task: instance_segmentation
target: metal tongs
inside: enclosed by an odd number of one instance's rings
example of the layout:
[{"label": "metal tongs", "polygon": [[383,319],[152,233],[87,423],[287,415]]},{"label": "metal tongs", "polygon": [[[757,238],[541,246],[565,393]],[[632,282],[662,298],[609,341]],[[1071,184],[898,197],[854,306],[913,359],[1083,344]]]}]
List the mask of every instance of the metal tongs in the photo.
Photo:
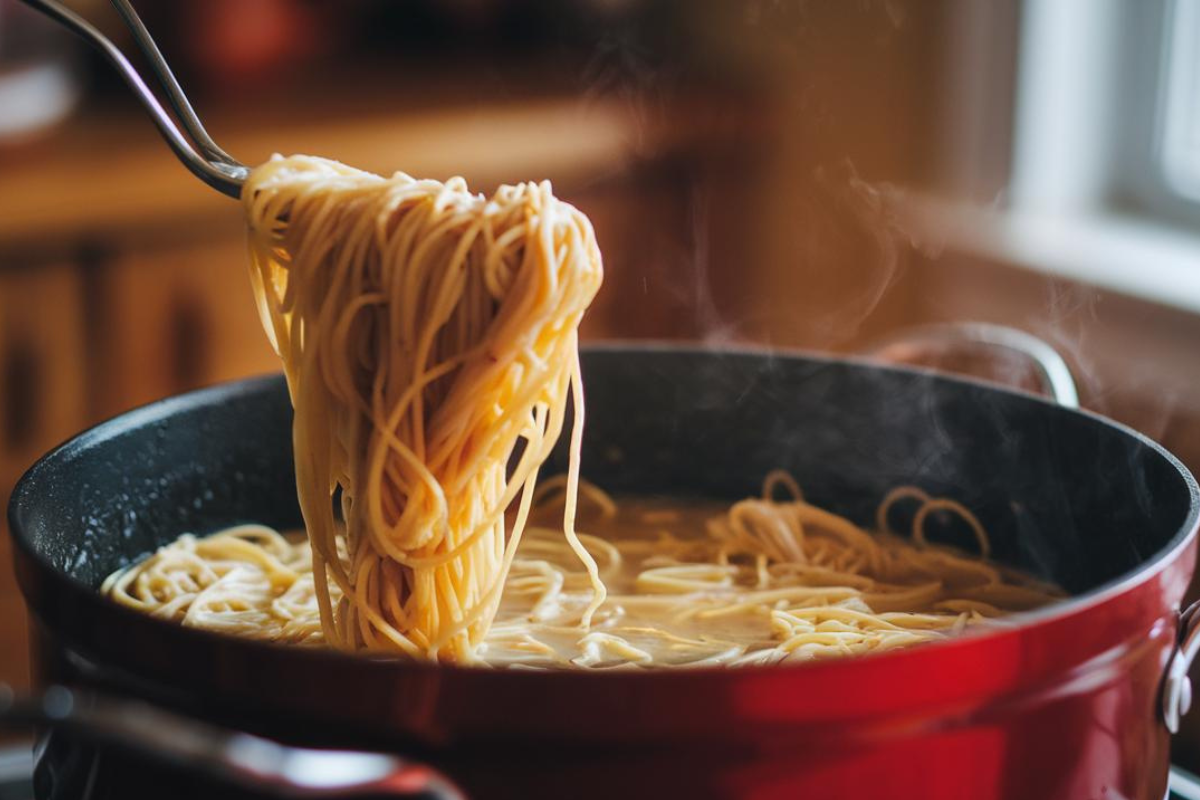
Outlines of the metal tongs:
[{"label": "metal tongs", "polygon": [[128,0],[112,0],[113,5],[133,34],[177,118],[172,118],[123,52],[109,39],[90,23],[56,0],[23,0],[27,4],[54,19],[96,47],[122,75],[144,105],[174,153],[190,171],[210,186],[231,197],[238,198],[250,169],[226,153],[210,137],[147,29]]}]

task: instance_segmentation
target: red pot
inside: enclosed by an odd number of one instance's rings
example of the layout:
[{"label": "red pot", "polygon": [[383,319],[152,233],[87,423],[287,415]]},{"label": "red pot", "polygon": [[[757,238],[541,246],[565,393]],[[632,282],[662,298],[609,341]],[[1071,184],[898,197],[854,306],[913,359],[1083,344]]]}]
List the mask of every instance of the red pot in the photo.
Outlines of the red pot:
[{"label": "red pot", "polygon": [[770,467],[790,468],[815,502],[863,520],[885,488],[910,480],[980,511],[1000,559],[1058,581],[1075,595],[1066,603],[1010,618],[1013,625],[943,643],[850,660],[756,669],[630,673],[516,672],[411,665],[271,646],[184,629],[127,611],[99,597],[94,588],[108,571],[186,530],[203,532],[249,518],[281,526],[297,522],[290,461],[288,399],[281,379],[243,382],[166,401],[107,423],[47,456],[18,485],[9,511],[20,577],[40,644],[36,671],[42,678],[117,689],[209,720],[294,743],[383,748],[429,762],[476,797],[683,796],[958,799],[1162,798],[1167,788],[1168,742],[1198,637],[1179,655],[1179,605],[1192,574],[1200,494],[1189,472],[1156,444],[1110,421],[1026,395],[924,373],[836,360],[644,347],[593,350],[584,357],[590,403],[584,471],[604,487],[744,497]]}]

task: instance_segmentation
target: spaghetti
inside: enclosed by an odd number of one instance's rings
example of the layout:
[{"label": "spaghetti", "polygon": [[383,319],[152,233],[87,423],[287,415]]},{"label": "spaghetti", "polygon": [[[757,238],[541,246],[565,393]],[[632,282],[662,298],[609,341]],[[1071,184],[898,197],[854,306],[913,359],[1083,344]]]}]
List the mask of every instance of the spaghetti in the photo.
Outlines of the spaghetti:
[{"label": "spaghetti", "polygon": [[[532,520],[512,563],[496,618],[474,655],[484,664],[514,668],[627,668],[761,665],[877,652],[942,639],[975,627],[997,625],[1004,614],[1038,607],[1062,597],[1057,589],[989,562],[927,541],[928,521],[947,510],[988,541],[971,512],[908,487],[891,493],[880,506],[879,517],[887,524],[899,503],[915,505],[908,539],[887,531],[868,533],[846,519],[807,503],[790,475],[772,473],[762,497],[743,500],[729,508],[638,500],[618,503],[596,487],[583,483],[585,533],[579,534],[608,588],[607,598],[584,624],[593,596],[592,579],[556,526],[568,481],[560,476],[540,485]],[[322,636],[303,536],[288,542],[272,531],[246,526],[203,539],[185,536],[134,568],[111,578],[105,590],[120,602],[186,624],[280,642],[320,645]],[[772,498],[781,487],[789,493],[783,501]]]},{"label": "spaghetti", "polygon": [[[583,412],[577,345],[578,322],[602,281],[601,259],[588,218],[553,195],[549,183],[503,186],[490,198],[469,192],[463,180],[417,180],[399,172],[388,179],[322,159],[299,156],[273,159],[251,173],[242,192],[250,230],[251,273],[265,328],[284,365],[295,413],[294,436],[298,493],[312,549],[313,587],[326,641],[340,649],[390,651],[427,659],[470,661],[492,620],[522,533],[537,473],[563,428],[568,392],[577,401],[571,479],[575,481]],[[591,575],[594,609],[605,596],[593,562],[573,532],[573,491],[568,492],[563,526],[566,540]],[[507,530],[505,511],[517,499],[522,509]],[[335,519],[333,496],[340,500],[344,532]],[[514,468],[507,469],[519,443],[524,449]]]}]

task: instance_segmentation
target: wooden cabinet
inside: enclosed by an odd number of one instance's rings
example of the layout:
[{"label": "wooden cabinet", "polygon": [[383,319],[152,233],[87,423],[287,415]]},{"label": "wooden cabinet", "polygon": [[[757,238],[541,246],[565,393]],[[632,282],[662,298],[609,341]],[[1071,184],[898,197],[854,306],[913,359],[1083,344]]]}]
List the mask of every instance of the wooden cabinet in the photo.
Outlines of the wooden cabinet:
[{"label": "wooden cabinet", "polygon": [[[86,421],[85,375],[87,359],[84,320],[84,292],[80,272],[70,263],[53,263],[41,267],[0,272],[0,486],[6,503],[9,488],[39,454],[77,431]],[[0,523],[0,679],[23,684],[26,679],[26,623],[10,562],[11,546],[4,523]]]},{"label": "wooden cabinet", "polygon": [[84,312],[83,282],[79,271],[70,263],[58,263],[0,273],[0,453],[0,473],[9,483],[49,444],[67,438],[86,418],[85,377],[87,357]]},{"label": "wooden cabinet", "polygon": [[230,234],[205,243],[190,243],[118,254],[96,277],[99,300],[96,311],[98,334],[102,339],[102,374],[97,377],[97,410],[103,417],[159,398],[201,386],[248,375],[279,370],[278,360],[263,334],[249,284],[244,239],[235,213],[236,224]]},{"label": "wooden cabinet", "polygon": [[[157,236],[142,244],[125,241],[119,246],[90,244],[66,248],[82,255],[59,262],[23,265],[13,259],[0,273],[0,481],[6,502],[9,488],[42,453],[91,424],[135,406],[169,395],[225,380],[277,370],[278,361],[262,333],[247,274],[244,234],[236,206],[230,205],[229,225],[208,225],[204,241]],[[11,545],[6,530],[0,534],[0,679],[21,686],[27,681],[26,621],[11,565]]]}]

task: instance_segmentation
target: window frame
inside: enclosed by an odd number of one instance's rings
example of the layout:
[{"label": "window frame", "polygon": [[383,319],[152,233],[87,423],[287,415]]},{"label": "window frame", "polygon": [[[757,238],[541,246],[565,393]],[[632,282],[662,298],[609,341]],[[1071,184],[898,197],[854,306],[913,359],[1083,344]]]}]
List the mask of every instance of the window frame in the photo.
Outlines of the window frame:
[{"label": "window frame", "polygon": [[[1184,6],[1200,22],[1200,0],[1140,0],[1136,4],[1115,0],[1024,0],[1019,35],[1013,159],[1010,203],[1013,210],[1061,214],[1122,213],[1173,226],[1200,225],[1200,166],[1190,187],[1181,186],[1173,174],[1167,143],[1173,102],[1181,92],[1172,62],[1180,57],[1177,41],[1185,35],[1171,26]],[[1189,30],[1194,52],[1200,53],[1200,31]]]},{"label": "window frame", "polygon": [[[1195,21],[1200,24],[1200,2],[1196,0],[1144,0],[1123,7],[1122,29],[1126,32],[1119,44],[1120,69],[1123,79],[1116,91],[1129,102],[1117,128],[1118,148],[1114,154],[1114,181],[1110,191],[1110,202],[1116,209],[1153,218],[1168,224],[1195,227],[1200,224],[1200,163],[1192,187],[1183,186],[1174,173],[1170,145],[1173,105],[1180,93],[1177,62],[1183,57],[1177,49],[1185,36],[1191,39],[1192,55],[1200,57],[1200,29],[1182,32],[1176,26],[1181,9],[1186,2]],[[1200,73],[1200,61],[1196,61],[1195,73]]]},{"label": "window frame", "polygon": [[[1161,67],[1158,129],[1157,138],[1163,148],[1158,158],[1166,185],[1196,211],[1200,212],[1200,0],[1168,0],[1163,28],[1164,48]],[[1177,158],[1187,158],[1186,165],[1173,166],[1171,162]],[[1176,177],[1181,172],[1191,173],[1182,180]],[[1193,141],[1190,145],[1182,141],[1190,134]],[[1185,149],[1187,154],[1172,152]],[[1172,119],[1177,114],[1181,119]]]},{"label": "window frame", "polygon": [[[984,24],[996,15],[991,0],[965,0],[955,10],[975,23],[956,29],[973,33],[973,46],[958,45],[943,54],[948,70],[986,70],[1013,75],[1011,95],[980,100],[947,87],[949,137],[976,135],[994,124],[1012,133],[1007,151],[998,135],[943,150],[948,161],[982,157],[990,165],[1011,163],[1009,172],[994,177],[995,168],[949,163],[950,173],[960,179],[915,193],[912,214],[918,225],[950,250],[1200,313],[1200,204],[1178,194],[1170,184],[1160,154],[1162,101],[1159,83],[1164,70],[1163,37],[1172,0],[1016,0],[1017,23],[1011,31]],[[988,32],[1011,39],[1016,58],[1005,64],[996,45],[984,46]],[[1007,180],[1004,188],[973,181],[986,176]]]}]

